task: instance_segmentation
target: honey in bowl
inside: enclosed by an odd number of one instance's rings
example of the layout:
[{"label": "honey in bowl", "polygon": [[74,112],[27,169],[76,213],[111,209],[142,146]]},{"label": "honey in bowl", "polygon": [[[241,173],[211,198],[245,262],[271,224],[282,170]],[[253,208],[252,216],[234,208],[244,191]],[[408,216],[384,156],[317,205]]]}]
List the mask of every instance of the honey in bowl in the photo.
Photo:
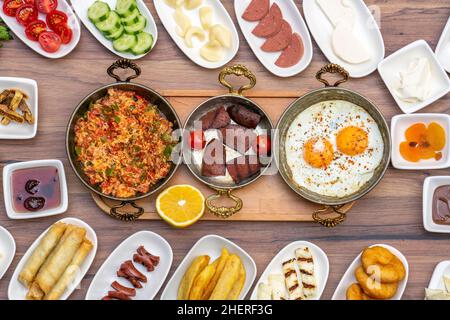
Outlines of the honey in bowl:
[{"label": "honey in bowl", "polygon": [[11,186],[12,192],[14,210],[19,213],[34,212],[56,208],[60,206],[61,202],[61,196],[60,183],[58,169],[52,166],[48,166],[44,167],[39,167],[16,170],[12,174]]},{"label": "honey in bowl", "polygon": [[406,160],[410,162],[418,162],[421,160],[433,159],[437,161],[443,158],[442,151],[446,144],[446,133],[443,127],[436,122],[432,122],[428,126],[423,123],[418,123],[414,124],[407,129],[405,133],[405,141],[400,144],[400,155]]}]

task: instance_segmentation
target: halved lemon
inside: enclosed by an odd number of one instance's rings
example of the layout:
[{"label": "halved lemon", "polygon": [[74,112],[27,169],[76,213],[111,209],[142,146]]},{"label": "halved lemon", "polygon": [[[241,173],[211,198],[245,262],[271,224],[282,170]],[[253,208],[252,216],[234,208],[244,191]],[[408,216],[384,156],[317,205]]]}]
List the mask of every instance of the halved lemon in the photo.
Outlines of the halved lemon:
[{"label": "halved lemon", "polygon": [[205,199],[201,192],[195,187],[188,185],[176,185],[166,189],[157,197],[156,206],[157,211],[161,218],[170,224],[175,227],[182,228],[192,225],[202,217],[205,209]]}]

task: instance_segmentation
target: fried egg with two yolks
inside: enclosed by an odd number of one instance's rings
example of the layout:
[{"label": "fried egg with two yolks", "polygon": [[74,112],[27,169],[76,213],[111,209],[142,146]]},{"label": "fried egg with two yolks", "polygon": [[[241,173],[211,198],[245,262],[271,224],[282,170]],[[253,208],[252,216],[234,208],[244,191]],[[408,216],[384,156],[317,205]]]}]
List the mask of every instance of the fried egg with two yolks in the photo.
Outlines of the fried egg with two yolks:
[{"label": "fried egg with two yolks", "polygon": [[384,146],[383,138],[376,122],[364,109],[350,102],[338,100],[321,102],[308,108],[299,114],[288,129],[285,146],[286,160],[291,172],[292,178],[296,184],[309,190],[325,196],[342,198],[359,191],[373,176],[376,169],[382,161]]}]

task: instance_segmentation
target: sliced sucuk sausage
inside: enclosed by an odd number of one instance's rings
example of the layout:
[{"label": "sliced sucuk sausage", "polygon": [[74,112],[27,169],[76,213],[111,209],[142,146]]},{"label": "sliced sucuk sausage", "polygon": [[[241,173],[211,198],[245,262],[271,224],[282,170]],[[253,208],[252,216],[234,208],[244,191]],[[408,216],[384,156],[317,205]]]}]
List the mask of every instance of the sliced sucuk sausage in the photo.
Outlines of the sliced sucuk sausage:
[{"label": "sliced sucuk sausage", "polygon": [[215,129],[219,129],[226,126],[230,123],[230,118],[225,109],[223,106],[220,107],[212,110],[207,113],[198,120],[201,121],[202,125],[202,130]]},{"label": "sliced sucuk sausage", "polygon": [[258,21],[262,19],[268,14],[270,6],[270,0],[252,0],[242,16],[243,19],[249,21]]},{"label": "sliced sucuk sausage", "polygon": [[283,18],[281,10],[277,4],[273,3],[270,9],[268,14],[262,19],[252,32],[255,36],[268,38],[278,33],[281,29]]},{"label": "sliced sucuk sausage", "polygon": [[253,130],[235,124],[231,124],[226,127],[220,129],[222,136],[224,144],[240,153],[245,153],[252,147],[256,150],[256,143],[257,137]]},{"label": "sliced sucuk sausage", "polygon": [[288,47],[283,51],[278,59],[275,63],[278,67],[284,68],[288,68],[294,66],[300,61],[304,54],[304,48],[303,41],[300,35],[296,33],[293,33],[291,41]]},{"label": "sliced sucuk sausage", "polygon": [[258,159],[255,155],[250,156],[246,155],[248,156],[244,156],[236,158],[227,162],[227,169],[234,182],[237,184],[239,184],[243,181],[251,177],[256,174],[260,171],[261,166],[258,161]]},{"label": "sliced sucuk sausage", "polygon": [[215,110],[210,111],[201,117],[199,120],[200,121],[202,126],[202,130],[206,130],[210,129],[213,122],[216,116],[217,110],[213,109]]},{"label": "sliced sucuk sausage", "polygon": [[205,148],[203,158],[201,172],[202,172],[202,176],[207,177],[211,177],[224,176],[226,173],[226,159],[225,148],[219,139],[215,139],[210,141]]},{"label": "sliced sucuk sausage", "polygon": [[290,43],[292,38],[292,28],[288,22],[284,20],[283,19],[281,30],[275,35],[267,39],[265,43],[263,44],[261,48],[263,51],[270,52],[275,52],[284,50]]},{"label": "sliced sucuk sausage", "polygon": [[219,129],[228,125],[231,121],[230,117],[227,112],[223,106],[221,106],[217,111],[215,118],[211,126],[212,129]]},{"label": "sliced sucuk sausage", "polygon": [[247,109],[246,107],[238,105],[235,105],[230,107],[227,110],[231,118],[232,119],[237,123],[242,126],[247,127],[245,128],[255,129],[260,122],[262,117],[258,114]]}]

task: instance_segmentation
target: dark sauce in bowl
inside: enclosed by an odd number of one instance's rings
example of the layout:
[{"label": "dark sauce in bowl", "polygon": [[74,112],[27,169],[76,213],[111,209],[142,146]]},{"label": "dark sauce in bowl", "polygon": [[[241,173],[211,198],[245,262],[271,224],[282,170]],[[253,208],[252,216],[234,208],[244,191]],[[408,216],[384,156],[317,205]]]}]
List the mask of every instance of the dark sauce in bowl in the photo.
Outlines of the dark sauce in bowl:
[{"label": "dark sauce in bowl", "polygon": [[58,169],[52,166],[47,166],[43,167],[39,167],[15,170],[12,174],[11,183],[14,210],[19,213],[34,212],[44,210],[53,209],[59,207],[61,203],[61,196],[60,183]]}]

